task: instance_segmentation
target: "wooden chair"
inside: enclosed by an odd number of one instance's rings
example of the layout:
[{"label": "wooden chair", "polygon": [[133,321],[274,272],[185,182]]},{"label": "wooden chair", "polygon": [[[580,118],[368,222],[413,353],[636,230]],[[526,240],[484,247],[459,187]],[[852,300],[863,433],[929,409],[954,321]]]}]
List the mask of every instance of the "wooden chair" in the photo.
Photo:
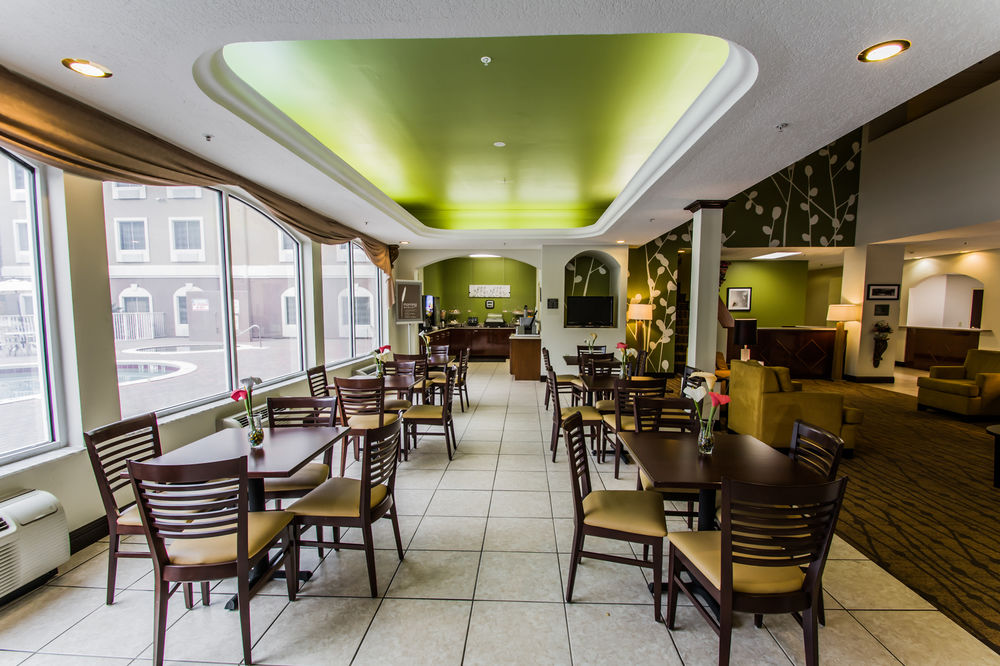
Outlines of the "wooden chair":
[{"label": "wooden chair", "polygon": [[441,426],[441,430],[437,431],[427,430],[423,434],[444,435],[449,460],[452,459],[452,450],[457,448],[457,441],[452,414],[452,402],[456,372],[454,368],[448,367],[445,372],[446,376],[446,382],[441,405],[426,404],[413,406],[403,414],[403,422],[404,436],[403,451],[404,459],[408,459],[408,453],[411,447],[415,448],[418,434],[417,425]]},{"label": "wooden chair", "polygon": [[[167,465],[129,461],[128,466],[146,538],[152,553],[155,574],[153,664],[163,665],[168,599],[181,583],[236,577],[244,660],[251,665],[250,599],[284,565],[289,600],[295,601],[298,568],[290,513],[279,511],[248,512],[247,456],[217,462],[187,465]],[[251,587],[250,572],[258,565],[264,568],[263,574]],[[270,556],[270,550],[281,549],[276,556]]]},{"label": "wooden chair", "polygon": [[831,481],[835,479],[843,453],[845,445],[844,441],[838,436],[824,429],[806,423],[801,420],[796,420],[793,425],[789,456],[797,462],[811,469],[821,476]]},{"label": "wooden chair", "polygon": [[[574,381],[579,381],[579,377],[575,375],[566,374],[556,376],[556,384],[559,392],[570,397],[571,403],[575,405]],[[548,349],[543,347],[542,352],[546,377],[548,372],[553,371],[550,359],[550,353]],[[544,399],[544,406],[547,411],[551,396],[551,388],[546,380],[546,391]]]},{"label": "wooden chair", "polygon": [[578,355],[581,353],[606,353],[606,345],[595,345],[592,347],[585,345],[576,345],[576,350]]},{"label": "wooden chair", "polygon": [[[377,584],[372,527],[374,521],[386,516],[391,520],[399,559],[404,558],[395,505],[394,485],[400,446],[400,422],[395,421],[384,426],[365,430],[361,479],[332,478],[287,508],[295,517],[295,525],[304,530],[311,526],[329,526],[333,528],[333,542],[299,540],[296,544],[296,551],[301,546],[356,549],[365,551],[371,596],[377,597]],[[358,527],[362,534],[362,543],[345,543],[340,540],[340,529]]]},{"label": "wooden chair", "polygon": [[[341,424],[350,428],[347,438],[353,441],[355,461],[359,459],[359,443],[366,430],[379,427],[395,422],[399,417],[398,412],[385,412],[385,401],[384,378],[380,377],[362,378],[347,378],[335,377],[334,381]],[[347,440],[341,450],[341,460],[340,477],[344,476],[346,470]]]},{"label": "wooden chair", "polygon": [[397,390],[395,399],[386,397],[384,406],[387,411],[391,411],[402,412],[412,406],[412,396],[413,392],[412,383],[416,383],[416,377],[415,362],[411,361],[407,361],[394,360],[384,362],[384,374],[387,376],[407,376],[412,380],[411,387],[407,390]]},{"label": "wooden chair", "polygon": [[[697,417],[693,400],[685,397],[646,397],[640,396],[633,403],[633,415],[636,432],[653,431],[671,431],[685,433],[698,433]],[[660,492],[665,501],[686,502],[686,510],[667,509],[663,512],[668,516],[677,516],[686,518],[688,528],[692,529],[696,515],[695,504],[699,499],[699,493],[690,489],[676,488],[656,488],[651,480],[640,468],[637,481],[637,489]]]},{"label": "wooden chair", "polygon": [[602,351],[590,353],[585,349],[581,352],[578,347],[577,359],[581,377],[572,380],[576,393],[574,400],[574,404],[583,404],[586,400],[586,391],[583,383],[582,376],[591,372],[591,361],[607,364],[614,361],[614,354]]},{"label": "wooden chair", "polygon": [[591,448],[596,449],[598,435],[603,423],[602,416],[593,406],[577,405],[562,407],[559,395],[557,375],[550,369],[547,373],[547,386],[553,402],[553,422],[550,443],[553,463],[556,461],[558,445],[558,440],[566,418],[574,414],[580,414],[584,425],[591,428]]},{"label": "wooden chair", "polygon": [[[114,601],[117,564],[119,558],[151,558],[150,551],[121,551],[121,539],[126,536],[144,534],[138,507],[132,494],[123,491],[131,485],[125,474],[128,460],[144,461],[162,455],[156,416],[152,412],[100,427],[84,433],[84,439],[108,521],[109,539],[107,592],[106,603],[110,606]],[[185,587],[185,600],[188,608],[193,607],[190,585]],[[209,592],[207,584],[202,586],[202,600],[206,606],[209,602]]]},{"label": "wooden chair", "polygon": [[606,456],[608,443],[615,449],[614,478],[619,478],[620,461],[623,453],[623,447],[617,436],[618,432],[634,431],[635,427],[633,412],[634,401],[639,397],[664,397],[666,393],[666,379],[648,378],[641,379],[619,379],[615,381],[614,396],[615,410],[613,414],[603,414],[602,439],[600,449],[600,458],[602,463]]},{"label": "wooden chair", "polygon": [[[427,350],[428,356],[448,356],[450,352],[450,346],[446,344],[442,345],[431,345]],[[428,371],[427,375],[429,380],[439,379],[443,379],[445,375],[444,369],[432,369],[430,365],[428,365]]]},{"label": "wooden chair", "polygon": [[630,367],[629,378],[646,376],[646,368],[648,356],[648,351],[644,350],[640,350],[637,354],[636,358]]},{"label": "wooden chair", "polygon": [[[577,567],[583,557],[649,568],[653,570],[654,619],[661,622],[661,598],[663,551],[663,539],[667,533],[660,494],[638,490],[592,490],[589,472],[589,462],[583,435],[583,416],[576,412],[567,417],[563,425],[571,475],[574,509],[574,528],[573,547],[567,580],[566,603],[571,602]],[[591,536],[643,544],[643,559],[587,551],[583,548],[586,536]],[[647,558],[652,548],[652,560]]]},{"label": "wooden chair", "polygon": [[[468,402],[467,376],[469,360],[471,353],[471,349],[467,348],[458,350],[458,359],[457,363],[454,367],[456,371],[456,375],[454,387],[455,395],[459,396],[461,412],[464,412],[465,406],[463,399]],[[431,380],[431,392],[443,392],[446,381],[446,378],[442,376]]]},{"label": "wooden chair", "polygon": [[429,402],[430,396],[430,382],[428,376],[427,357],[422,354],[394,354],[394,360],[399,361],[408,361],[414,363],[414,373],[416,381],[413,387],[410,399],[414,405],[418,402],[425,403]]},{"label": "wooden chair", "polygon": [[[719,665],[729,664],[733,612],[754,613],[756,626],[761,626],[762,614],[792,613],[804,630],[806,663],[810,666],[818,665],[818,611],[822,593],[821,580],[848,479],[842,478],[836,481],[804,486],[771,486],[722,479],[722,531],[672,532],[669,536],[669,580],[667,626],[673,630],[678,590],[682,590],[719,636]],[[681,577],[685,572],[698,582],[720,607],[718,622],[705,608]]]},{"label": "wooden chair", "polygon": [[[594,355],[585,355],[581,357],[585,365],[584,374],[595,377],[621,377],[621,363],[611,355]],[[607,392],[601,392],[594,396],[593,404],[602,414],[615,412],[614,401]],[[606,359],[605,356],[612,356]]]},{"label": "wooden chair", "polygon": [[328,380],[325,367],[321,365],[309,368],[306,372],[307,381],[310,391],[311,397],[329,397]]}]

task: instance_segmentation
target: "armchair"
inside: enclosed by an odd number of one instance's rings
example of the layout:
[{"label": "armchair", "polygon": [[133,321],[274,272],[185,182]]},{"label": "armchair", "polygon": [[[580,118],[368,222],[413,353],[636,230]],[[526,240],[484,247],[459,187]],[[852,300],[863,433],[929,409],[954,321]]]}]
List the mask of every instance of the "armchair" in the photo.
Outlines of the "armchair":
[{"label": "armchair", "polygon": [[931,366],[929,377],[918,377],[917,407],[920,411],[931,407],[970,416],[983,415],[1000,415],[1000,351],[973,349],[968,351],[963,366]]},{"label": "armchair", "polygon": [[787,447],[792,435],[794,421],[801,420],[840,436],[845,442],[845,453],[849,456],[853,451],[858,427],[863,417],[861,410],[843,406],[843,397],[839,394],[802,391],[800,383],[791,381],[788,368],[762,366],[755,362],[744,362],[733,359],[730,364],[731,376],[729,415],[728,428],[736,432],[750,435],[777,448]]}]

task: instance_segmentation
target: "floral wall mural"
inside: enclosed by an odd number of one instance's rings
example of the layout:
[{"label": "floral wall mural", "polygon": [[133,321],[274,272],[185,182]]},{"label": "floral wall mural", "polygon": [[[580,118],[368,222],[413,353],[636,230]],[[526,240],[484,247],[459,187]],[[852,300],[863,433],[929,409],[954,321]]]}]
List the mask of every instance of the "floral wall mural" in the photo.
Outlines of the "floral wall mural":
[{"label": "floral wall mural", "polygon": [[856,228],[862,136],[859,128],[738,194],[732,200],[723,213],[724,247],[740,247],[853,246]]},{"label": "floral wall mural", "polygon": [[[640,325],[636,322],[628,322],[626,333],[626,345],[641,350],[645,346],[649,353],[645,371],[667,373],[673,372],[674,340],[676,332],[677,264],[678,249],[691,246],[691,223],[689,222],[654,239],[641,247],[630,249],[628,260],[628,298],[630,303],[653,303],[653,321]],[[648,347],[643,338],[648,338]]]},{"label": "floral wall mural", "polygon": [[566,296],[606,296],[611,295],[610,288],[610,274],[605,264],[595,257],[584,254],[580,254],[566,264],[564,282]]},{"label": "floral wall mural", "polygon": [[[853,246],[855,241],[863,133],[858,129],[831,143],[736,195],[723,212],[723,247],[826,247]],[[652,372],[673,373],[677,325],[678,249],[691,247],[691,222],[687,222],[639,247],[629,249],[628,302],[653,303],[653,321],[649,329],[649,358],[646,370]],[[629,322],[627,330],[627,345],[642,349],[637,323]]]}]

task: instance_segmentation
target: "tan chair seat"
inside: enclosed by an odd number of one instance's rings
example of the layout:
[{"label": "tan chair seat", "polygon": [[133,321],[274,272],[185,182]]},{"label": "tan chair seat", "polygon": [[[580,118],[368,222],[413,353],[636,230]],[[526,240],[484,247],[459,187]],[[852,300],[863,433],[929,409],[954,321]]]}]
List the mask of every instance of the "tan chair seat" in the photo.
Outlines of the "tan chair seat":
[{"label": "tan chair seat", "polygon": [[408,409],[412,406],[412,402],[410,400],[402,399],[386,399],[384,403],[384,410],[388,412],[393,410],[394,412]]},{"label": "tan chair seat", "polygon": [[615,405],[615,401],[610,399],[605,400],[599,400],[595,402],[594,406],[599,412],[604,413],[614,413],[616,407]]},{"label": "tan chair seat", "polygon": [[979,387],[975,381],[963,379],[959,380],[946,379],[942,379],[931,377],[918,377],[918,387],[948,393],[959,395],[966,397],[975,397],[979,395],[980,391]]},{"label": "tan chair seat", "polygon": [[406,410],[403,415],[403,420],[412,419],[437,419],[439,420],[443,418],[443,406],[439,405],[431,405],[423,404],[413,406]]},{"label": "tan chair seat", "polygon": [[693,495],[696,500],[699,495],[699,490],[691,488],[667,487],[655,487],[651,479],[646,475],[644,471],[640,469],[639,474],[643,490],[671,494],[680,494]]},{"label": "tan chair seat", "polygon": [[[231,535],[193,539],[178,539],[170,543],[167,549],[170,563],[176,565],[197,565],[223,563],[235,561],[237,557],[237,543],[235,533]],[[284,511],[263,511],[248,513],[248,554],[251,558],[258,553],[280,533],[291,521],[293,517],[291,513]]]},{"label": "tan chair seat", "polygon": [[141,527],[142,524],[137,504],[132,505],[120,513],[117,519],[117,524],[120,525],[136,527]]},{"label": "tan chair seat", "polygon": [[[775,594],[792,592],[801,588],[805,577],[804,572],[796,566],[767,567],[733,563],[733,588],[735,592],[750,594]],[[703,573],[716,588],[721,588],[721,531],[704,531],[702,532],[672,532],[669,536],[670,543],[690,559],[693,565]]]},{"label": "tan chair seat", "polygon": [[[635,429],[633,416],[625,416],[623,415],[621,419],[621,431],[632,431]],[[608,425],[609,428],[615,429],[617,425],[616,417],[614,413],[609,414],[603,414],[603,422]]]},{"label": "tan chair seat", "polygon": [[427,373],[428,379],[432,381],[436,379],[446,379],[446,373],[439,371],[431,371]]},{"label": "tan chair seat", "polygon": [[380,424],[380,416],[376,414],[359,414],[352,416],[348,419],[348,426],[353,429],[362,430],[372,429],[395,422],[398,418],[398,413],[394,412],[390,412],[382,414],[382,421]]},{"label": "tan chair seat", "polygon": [[576,381],[579,381],[579,377],[575,375],[570,375],[557,375],[556,378],[557,383],[565,384],[568,383],[572,383]]},{"label": "tan chair seat", "polygon": [[655,492],[621,490],[615,491],[591,491],[582,501],[584,516],[583,522],[588,526],[617,530],[650,536],[667,536],[667,531],[663,509],[662,496]]},{"label": "tan chair seat", "polygon": [[329,478],[330,472],[328,465],[321,463],[310,463],[288,478],[270,478],[264,480],[265,492],[281,492],[313,489]]},{"label": "tan chair seat", "polygon": [[845,407],[843,410],[843,415],[842,420],[844,424],[859,424],[863,422],[863,411],[857,408]]},{"label": "tan chair seat", "polygon": [[598,422],[602,421],[602,416],[594,407],[586,406],[572,406],[561,408],[560,412],[561,418],[565,420],[567,418],[572,414],[578,412],[580,413],[585,423]]},{"label": "tan chair seat", "polygon": [[[361,482],[357,479],[347,478],[334,478],[328,480],[305,496],[288,507],[286,511],[298,515],[323,516],[330,517],[360,517]],[[372,488],[371,495],[371,507],[375,507],[386,498],[388,490],[386,486],[380,484]]]},{"label": "tan chair seat", "polygon": [[572,377],[569,381],[573,386],[577,387],[581,390],[585,388],[584,385],[583,380],[578,377]]}]

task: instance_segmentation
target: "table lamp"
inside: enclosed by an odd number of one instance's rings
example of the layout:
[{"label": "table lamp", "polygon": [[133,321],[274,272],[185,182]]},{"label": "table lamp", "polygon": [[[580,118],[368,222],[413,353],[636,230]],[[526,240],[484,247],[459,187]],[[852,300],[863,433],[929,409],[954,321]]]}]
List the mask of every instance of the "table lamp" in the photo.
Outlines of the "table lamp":
[{"label": "table lamp", "polygon": [[740,361],[750,361],[750,353],[749,346],[757,344],[757,319],[742,318],[734,320],[734,341],[737,346],[741,348],[740,353]]},{"label": "table lamp", "polygon": [[844,358],[846,347],[846,338],[845,321],[859,321],[861,314],[861,306],[853,304],[830,304],[828,308],[827,320],[836,322],[836,329],[833,354],[834,354],[831,379],[840,381],[843,377]]},{"label": "table lamp", "polygon": [[[637,327],[642,327],[644,322],[650,322],[653,318],[653,304],[629,303],[626,314],[626,319],[630,321],[638,321]],[[643,352],[648,346],[648,328],[644,327],[637,330],[636,340],[641,341]],[[646,337],[640,337],[639,331],[642,330],[646,333]],[[637,373],[645,369],[637,369]]]}]

